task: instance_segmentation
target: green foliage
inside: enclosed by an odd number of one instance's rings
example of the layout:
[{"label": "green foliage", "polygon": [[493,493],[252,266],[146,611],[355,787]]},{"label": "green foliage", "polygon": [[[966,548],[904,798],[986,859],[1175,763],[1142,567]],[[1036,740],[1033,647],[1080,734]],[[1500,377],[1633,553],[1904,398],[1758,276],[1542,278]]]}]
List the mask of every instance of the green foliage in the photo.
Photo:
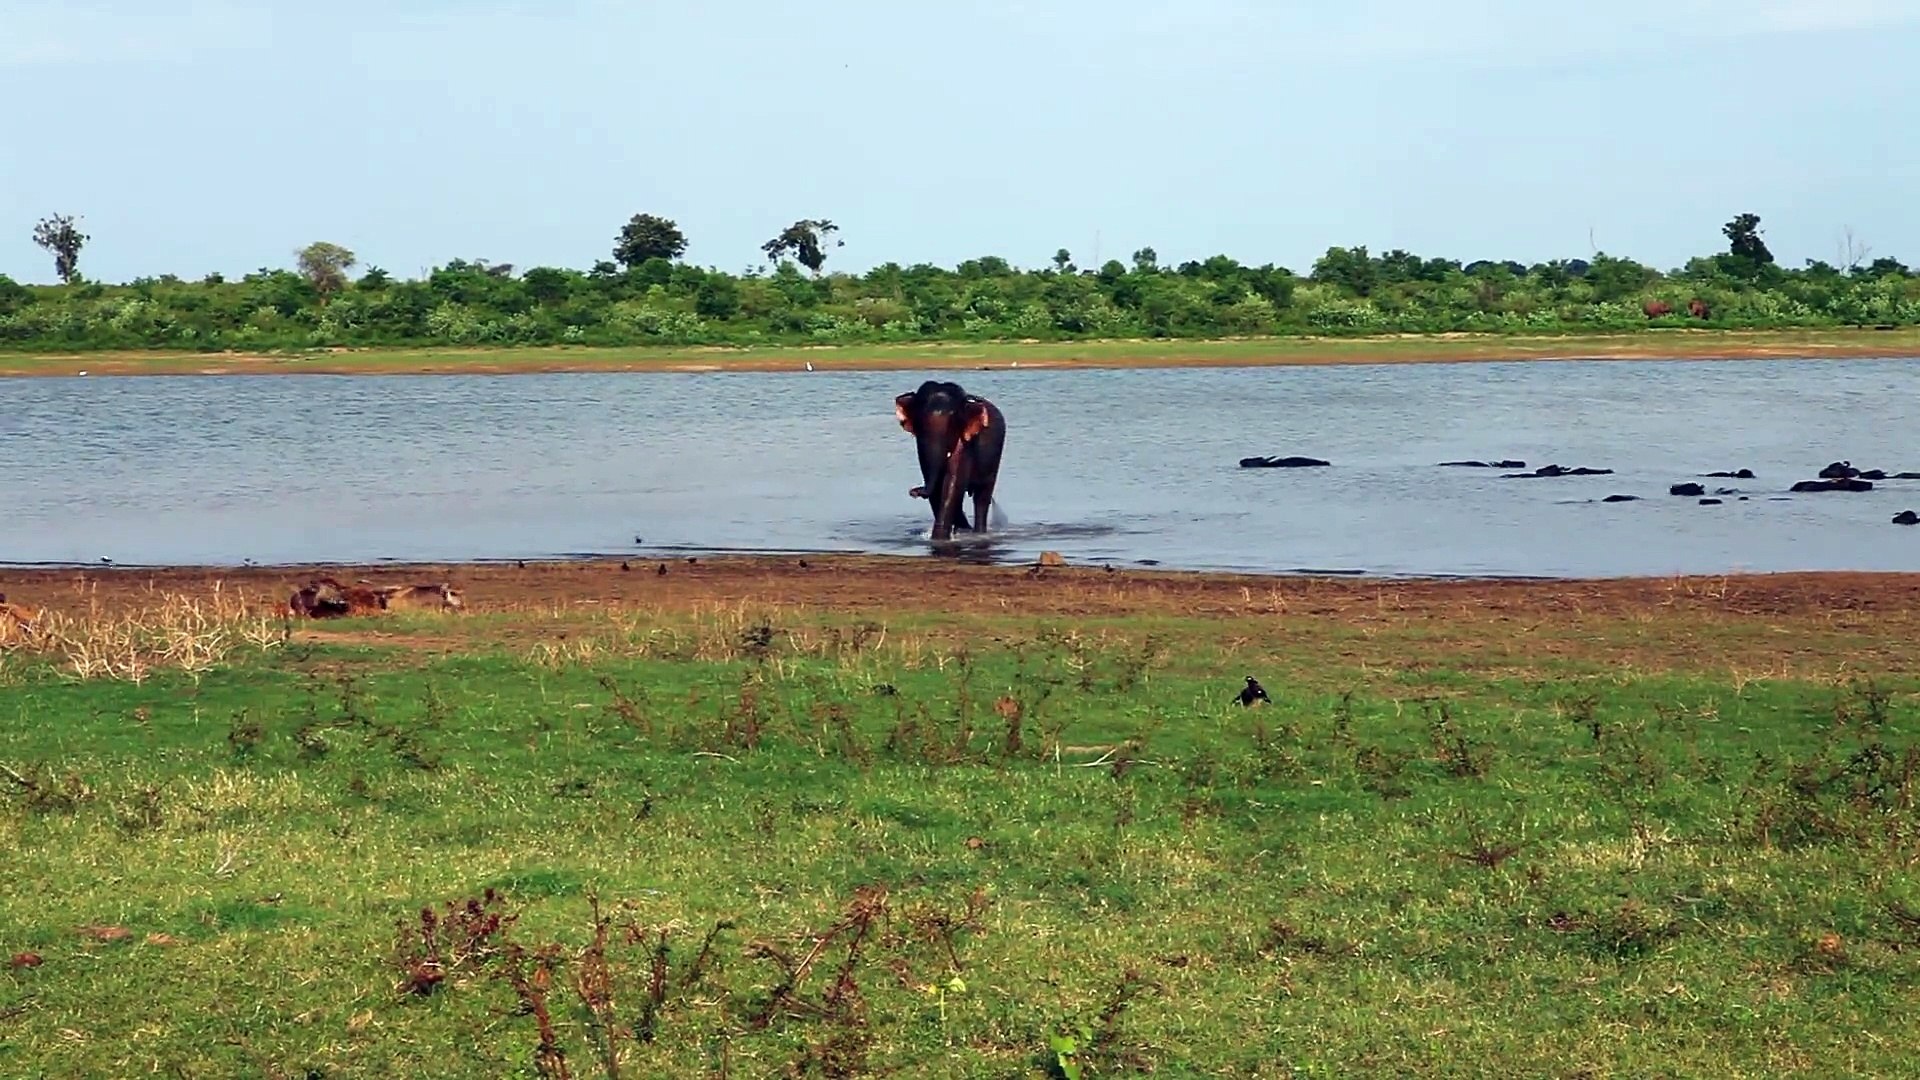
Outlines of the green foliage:
[{"label": "green foliage", "polygon": [[1727,223],[1722,230],[1729,242],[1729,255],[1755,268],[1774,263],[1774,257],[1761,238],[1759,228],[1760,216],[1750,213],[1742,213]]},{"label": "green foliage", "polygon": [[[822,245],[825,239],[838,230],[838,226],[828,220],[802,219],[789,226],[761,247],[768,261],[777,264],[789,253],[805,267],[817,275],[822,269],[826,256]],[[844,246],[844,241],[836,241],[834,246]]]},{"label": "green foliage", "polygon": [[613,250],[616,260],[628,267],[635,267],[651,259],[676,260],[683,254],[687,246],[687,240],[674,221],[647,214],[636,214],[622,227]]},{"label": "green foliage", "polygon": [[[1165,266],[1151,247],[1081,270],[1064,248],[1035,270],[1019,269],[997,255],[971,258],[951,268],[889,263],[857,275],[823,269],[838,230],[832,221],[801,219],[761,247],[772,267],[733,274],[679,263],[686,241],[672,221],[639,214],[622,229],[617,261],[599,260],[588,270],[538,266],[516,276],[511,266],[456,258],[418,280],[400,280],[375,267],[349,285],[350,252],[322,244],[305,250],[297,272],[264,268],[236,283],[214,275],[193,284],[169,276],[114,286],[75,280],[62,286],[23,286],[0,278],[0,349],[69,351],[92,348],[247,349],[341,346],[625,345],[771,345],[1010,340],[1163,339],[1461,333],[1568,335],[1702,326],[1732,331],[1920,325],[1920,279],[1895,258],[1859,259],[1850,269],[1815,261],[1796,271],[1777,266],[1759,236],[1759,218],[1743,214],[1726,224],[1730,250],[1696,258],[1669,272],[1606,253],[1527,266],[1512,260],[1460,261],[1358,247],[1331,247],[1302,278],[1284,266],[1249,266],[1223,255]],[[1689,313],[1695,299],[1705,306],[1705,319]]]},{"label": "green foliage", "polygon": [[322,302],[344,288],[347,283],[346,271],[356,265],[357,259],[354,252],[338,245],[322,241],[310,244],[296,253],[298,270]]},{"label": "green foliage", "polygon": [[33,294],[5,274],[0,274],[0,315],[8,314],[29,302],[33,299]]},{"label": "green foliage", "polygon": [[73,284],[78,280],[77,261],[81,249],[91,237],[79,231],[70,215],[53,215],[37,223],[32,234],[34,242],[54,256],[56,274],[64,283]]},{"label": "green foliage", "polygon": [[[703,615],[419,617],[369,649],[344,627],[185,675],[79,680],[0,653],[0,823],[15,889],[0,890],[0,1036],[0,1075],[125,1076],[127,1060],[167,1075],[432,1076],[573,1076],[1780,1075],[1839,1060],[1859,1075],[1895,1075],[1915,1054],[1920,898],[1910,873],[1920,837],[1920,736],[1911,675],[1835,682],[1811,669],[1912,671],[1905,629],[1794,622],[1795,664],[1752,680],[1730,658],[1774,659],[1781,615],[1596,615],[1513,631],[1463,616],[1347,620],[1322,614],[1117,617],[886,613],[887,625],[830,613],[735,608]],[[1243,710],[1231,694],[1250,668],[1274,691],[1272,704]]]}]

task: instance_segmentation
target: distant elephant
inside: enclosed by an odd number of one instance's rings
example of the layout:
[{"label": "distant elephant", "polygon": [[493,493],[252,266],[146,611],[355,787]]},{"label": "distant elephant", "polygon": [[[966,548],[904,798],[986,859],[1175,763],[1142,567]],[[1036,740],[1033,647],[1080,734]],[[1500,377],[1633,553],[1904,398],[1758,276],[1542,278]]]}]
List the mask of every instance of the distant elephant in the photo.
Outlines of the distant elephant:
[{"label": "distant elephant", "polygon": [[1710,318],[1710,310],[1707,304],[1698,298],[1689,301],[1688,308],[1689,315],[1697,319],[1706,320]]},{"label": "distant elephant", "polygon": [[[915,436],[924,488],[915,488],[912,494],[930,499],[934,520],[931,536],[934,541],[950,541],[954,527],[985,533],[1007,430],[1002,412],[988,400],[966,393],[957,383],[928,380],[915,391],[896,396],[896,415],[902,429]],[[961,504],[965,495],[973,497],[973,520],[970,524]]]},{"label": "distant elephant", "polygon": [[1643,312],[1648,319],[1657,318],[1671,314],[1673,309],[1670,304],[1659,300],[1648,300],[1643,305]]}]

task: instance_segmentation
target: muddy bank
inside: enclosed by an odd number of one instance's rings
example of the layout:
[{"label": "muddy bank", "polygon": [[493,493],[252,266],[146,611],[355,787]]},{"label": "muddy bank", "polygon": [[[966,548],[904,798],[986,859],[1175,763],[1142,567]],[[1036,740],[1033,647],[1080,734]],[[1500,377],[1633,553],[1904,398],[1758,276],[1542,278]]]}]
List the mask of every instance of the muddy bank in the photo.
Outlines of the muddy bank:
[{"label": "muddy bank", "polygon": [[462,592],[468,613],[593,611],[621,608],[690,611],[744,603],[791,606],[866,615],[965,613],[1067,616],[1209,616],[1266,613],[1369,620],[1382,614],[1489,617],[1514,620],[1516,630],[1595,615],[1695,613],[1826,620],[1869,612],[1885,633],[1920,609],[1920,574],[1838,572],[1579,580],[1399,580],[1226,574],[1091,567],[982,566],[921,557],[829,556],[733,556],[717,557],[477,564],[216,568],[0,569],[0,592],[11,601],[72,612],[133,610],[169,593],[237,600],[262,613],[282,612],[292,591],[321,574],[380,586],[447,581]]},{"label": "muddy bank", "polygon": [[1023,342],[885,347],[837,346],[736,349],[721,347],[651,348],[570,347],[439,349],[331,349],[281,354],[110,351],[64,354],[0,354],[0,377],[158,375],[321,374],[520,374],[581,372],[886,371],[997,369],[1097,369],[1595,360],[1714,360],[1920,358],[1920,337],[1909,331],[1851,331],[1806,335],[1693,330],[1612,336],[1506,337],[1459,334],[1403,335],[1356,339],[1281,338],[1265,340],[1050,343]]}]

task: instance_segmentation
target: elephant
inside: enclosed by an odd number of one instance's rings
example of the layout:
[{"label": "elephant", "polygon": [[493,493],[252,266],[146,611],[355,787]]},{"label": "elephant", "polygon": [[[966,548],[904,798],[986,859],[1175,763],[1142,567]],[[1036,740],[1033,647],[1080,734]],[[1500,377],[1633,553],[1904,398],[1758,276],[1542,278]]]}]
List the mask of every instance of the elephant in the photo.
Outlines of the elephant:
[{"label": "elephant", "polygon": [[[954,527],[985,533],[1005,441],[1006,427],[1004,416],[991,401],[967,393],[954,382],[927,380],[915,391],[896,396],[896,416],[902,429],[915,437],[924,485],[910,493],[930,500],[934,519],[931,540],[950,541]],[[971,524],[961,506],[964,495],[973,497],[973,520]]]}]

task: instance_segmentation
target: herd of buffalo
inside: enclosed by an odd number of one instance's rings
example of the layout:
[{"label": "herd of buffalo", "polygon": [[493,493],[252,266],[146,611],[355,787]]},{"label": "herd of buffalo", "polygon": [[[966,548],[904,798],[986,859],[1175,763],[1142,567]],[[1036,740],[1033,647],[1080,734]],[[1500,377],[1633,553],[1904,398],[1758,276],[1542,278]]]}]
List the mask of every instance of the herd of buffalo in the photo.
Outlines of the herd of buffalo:
[{"label": "herd of buffalo", "polygon": [[[910,496],[929,499],[933,516],[931,540],[948,543],[955,527],[985,533],[1006,436],[1006,419],[994,404],[948,381],[929,380],[895,399],[896,417],[902,429],[914,437],[923,484],[911,488]],[[463,595],[446,582],[390,586],[345,583],[324,575],[295,590],[286,604],[289,615],[316,619],[360,616],[405,609],[464,609]],[[1792,493],[1869,491],[1882,480],[1920,480],[1920,473],[1855,468],[1850,461],[1836,461],[1819,470],[1818,477],[1794,483]],[[1442,467],[1499,469],[1503,479],[1528,479],[1612,474],[1613,469],[1546,465],[1528,471],[1524,460],[1497,459],[1440,462]],[[33,633],[39,613],[0,597],[0,644]],[[1306,468],[1331,466],[1328,460],[1301,456],[1256,456],[1239,459],[1241,468]],[[1669,495],[1696,498],[1703,504],[1721,503],[1721,496],[1748,497],[1734,488],[1713,488],[1691,481],[1671,485]],[[1757,478],[1750,468],[1704,473],[1704,477],[1749,480]],[[1669,304],[1650,300],[1644,307],[1649,318],[1672,313]],[[1920,525],[1920,514],[1908,509],[1892,518],[1895,524]],[[1697,299],[1688,304],[1689,315],[1706,319],[1707,307]],[[1242,704],[1265,694],[1251,680]],[[1603,502],[1635,501],[1641,496],[1612,493]],[[971,521],[961,505],[969,496],[973,504]]]},{"label": "herd of buffalo", "polygon": [[316,618],[354,617],[401,609],[463,609],[464,600],[460,592],[446,583],[438,583],[392,586],[346,585],[331,577],[320,577],[294,591],[288,602],[289,613],[297,617]]},{"label": "herd of buffalo", "polygon": [[[1920,480],[1920,471],[1889,472],[1879,469],[1860,470],[1849,461],[1836,461],[1822,468],[1816,478],[1796,482],[1788,490],[1793,493],[1836,492],[1859,492],[1873,490],[1875,481],[1896,480]],[[1502,479],[1523,479],[1612,474],[1614,470],[1605,468],[1576,467],[1570,468],[1552,464],[1527,471],[1502,472]],[[1743,501],[1748,497],[1735,488],[1718,488],[1710,490],[1695,481],[1672,484],[1668,493],[1673,496],[1696,497],[1704,505],[1720,504],[1723,496],[1734,496]],[[1294,468],[1331,466],[1329,461],[1303,456],[1256,456],[1239,459],[1241,468]],[[1525,461],[1500,459],[1491,461],[1469,460],[1440,462],[1440,467],[1463,467],[1526,470]],[[1757,476],[1750,468],[1705,472],[1704,477],[1752,480]],[[1920,524],[1920,514],[1907,509],[1893,517],[1893,524],[1911,525]],[[1611,503],[1637,501],[1640,495],[1612,494],[1599,501]]]}]

